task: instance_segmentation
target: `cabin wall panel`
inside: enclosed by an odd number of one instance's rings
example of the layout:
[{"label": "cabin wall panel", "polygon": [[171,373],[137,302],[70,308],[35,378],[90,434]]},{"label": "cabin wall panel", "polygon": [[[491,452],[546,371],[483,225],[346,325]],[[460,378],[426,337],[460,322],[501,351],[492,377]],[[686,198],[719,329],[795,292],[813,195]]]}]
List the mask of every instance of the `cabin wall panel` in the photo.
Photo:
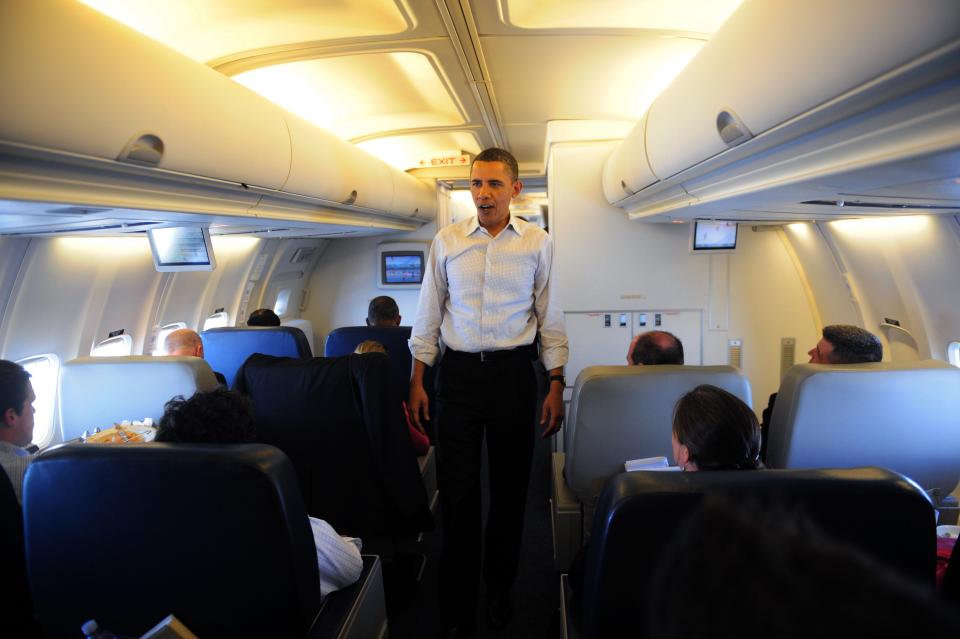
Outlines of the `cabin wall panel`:
[{"label": "cabin wall panel", "polygon": [[6,359],[15,359],[32,354],[52,352],[65,361],[80,355],[87,355],[95,339],[105,339],[107,331],[123,327],[134,337],[134,353],[142,348],[148,309],[159,278],[153,267],[147,238],[52,238],[31,240],[20,275],[12,293],[4,327],[2,352]]},{"label": "cabin wall panel", "polygon": [[[751,232],[748,227],[741,228],[737,252],[728,256],[691,255],[689,251],[689,225],[631,222],[622,211],[609,205],[603,193],[601,175],[613,143],[565,143],[552,146],[549,159],[549,189],[551,228],[555,243],[554,288],[558,304],[567,314],[608,310],[638,311],[646,309],[708,309],[726,307],[726,330],[712,330],[705,325],[702,340],[702,364],[727,364],[727,339],[743,339],[743,366],[753,388],[754,409],[758,412],[766,406],[767,396],[779,387],[779,346],[781,337],[796,337],[798,344],[815,343],[816,327],[802,282],[793,261],[775,232]],[[728,286],[711,288],[711,259],[718,257],[727,262]],[[624,356],[629,343],[622,344]]]},{"label": "cabin wall panel", "polygon": [[337,327],[364,325],[369,301],[378,295],[389,295],[398,302],[403,325],[412,325],[416,312],[420,289],[398,290],[385,290],[377,287],[378,267],[376,263],[376,246],[385,242],[431,241],[436,233],[436,223],[428,223],[416,231],[408,234],[332,240],[317,264],[309,281],[307,306],[300,316],[311,321],[317,337],[317,350],[322,351],[322,343],[328,333]]},{"label": "cabin wall panel", "polygon": [[817,224],[796,223],[784,226],[784,236],[796,256],[814,299],[821,325],[842,324],[860,325],[862,321],[861,311],[837,260],[832,251],[828,239]]},{"label": "cabin wall panel", "polygon": [[10,298],[30,242],[29,238],[7,237],[0,237],[0,343],[2,343],[6,313],[10,304]]},{"label": "cabin wall panel", "polygon": [[[954,227],[956,221],[948,216],[912,216],[898,218],[847,220],[824,225],[824,232],[832,239],[863,310],[863,326],[880,337],[885,347],[885,361],[899,361],[918,358],[946,359],[947,345],[960,335],[960,258],[960,241]],[[885,318],[898,319],[913,337],[913,341],[898,331],[880,327]]]},{"label": "cabin wall panel", "polygon": [[780,338],[793,336],[797,341],[796,362],[808,361],[804,353],[820,339],[814,317],[795,266],[776,232],[754,232],[745,226],[740,229],[737,252],[730,256],[729,286],[730,290],[729,303],[730,325],[726,338],[739,338],[743,339],[742,354],[743,369],[751,380],[754,407],[758,413],[767,405],[768,396],[778,390],[780,383]]},{"label": "cabin wall panel", "polygon": [[588,312],[609,309],[640,310],[649,308],[680,309],[704,308],[709,286],[709,258],[688,260],[689,225],[640,224],[630,221],[622,210],[607,203],[601,188],[603,165],[616,143],[570,143],[552,146],[548,178],[551,233],[555,241],[554,277],[556,301],[565,312]]}]

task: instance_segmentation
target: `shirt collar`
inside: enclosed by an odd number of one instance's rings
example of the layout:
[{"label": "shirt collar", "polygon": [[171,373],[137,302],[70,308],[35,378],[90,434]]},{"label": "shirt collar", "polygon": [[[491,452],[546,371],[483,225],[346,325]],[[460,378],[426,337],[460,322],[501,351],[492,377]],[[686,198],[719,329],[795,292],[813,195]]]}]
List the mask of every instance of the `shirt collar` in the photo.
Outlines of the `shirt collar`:
[{"label": "shirt collar", "polygon": [[[522,227],[524,221],[511,213],[504,231],[510,229],[519,236],[522,235]],[[481,229],[478,216],[476,215],[469,218],[466,231],[466,235],[469,236]]]},{"label": "shirt collar", "polygon": [[6,442],[0,441],[0,450],[2,450],[19,457],[26,457],[30,456],[30,453],[24,449],[13,444]]}]

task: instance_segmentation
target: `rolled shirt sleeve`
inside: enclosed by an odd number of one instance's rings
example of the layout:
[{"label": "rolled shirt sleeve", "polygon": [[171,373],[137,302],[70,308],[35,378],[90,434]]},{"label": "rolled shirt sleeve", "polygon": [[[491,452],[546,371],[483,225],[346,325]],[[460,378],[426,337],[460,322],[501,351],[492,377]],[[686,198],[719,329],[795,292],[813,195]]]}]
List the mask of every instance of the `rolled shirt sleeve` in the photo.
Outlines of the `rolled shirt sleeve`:
[{"label": "rolled shirt sleeve", "polygon": [[447,283],[441,255],[442,243],[436,239],[432,243],[428,258],[409,345],[413,357],[429,366],[433,365],[439,353],[440,328],[443,317],[442,311],[447,295]]},{"label": "rolled shirt sleeve", "polygon": [[331,592],[341,589],[354,583],[358,580],[362,572],[363,564],[359,549],[356,544],[342,537],[324,520],[308,517],[313,534],[316,550],[320,579],[321,597],[325,597]]},{"label": "rolled shirt sleeve", "polygon": [[542,362],[548,371],[565,366],[569,357],[569,349],[563,314],[557,306],[551,294],[552,282],[553,242],[547,235],[540,249],[540,257],[534,283],[534,312],[537,319]]}]

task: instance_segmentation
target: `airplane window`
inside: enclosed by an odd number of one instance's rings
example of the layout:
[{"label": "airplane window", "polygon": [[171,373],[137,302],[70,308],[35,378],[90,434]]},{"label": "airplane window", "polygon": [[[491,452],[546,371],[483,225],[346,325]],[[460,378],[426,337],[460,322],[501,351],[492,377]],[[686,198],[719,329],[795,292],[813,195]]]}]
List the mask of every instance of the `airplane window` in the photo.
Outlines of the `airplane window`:
[{"label": "airplane window", "polygon": [[35,409],[33,443],[42,448],[51,442],[54,429],[53,418],[57,388],[60,363],[59,357],[54,354],[44,354],[24,358],[16,361],[32,376],[30,380],[36,396],[34,404]]},{"label": "airplane window", "polygon": [[91,350],[91,356],[100,357],[109,357],[126,356],[132,353],[133,342],[131,335],[119,335],[102,341],[95,344]]},{"label": "airplane window", "polygon": [[949,344],[947,351],[948,359],[949,363],[955,366],[960,367],[960,341],[954,341]]},{"label": "airplane window", "polygon": [[276,314],[281,317],[286,314],[291,292],[291,289],[284,289],[279,292],[273,309]]},{"label": "airplane window", "polygon": [[152,353],[153,356],[162,356],[165,354],[164,343],[167,336],[174,331],[180,329],[187,327],[185,322],[175,322],[159,327],[156,338],[155,347]]},{"label": "airplane window", "polygon": [[225,327],[230,326],[230,318],[229,314],[223,311],[219,311],[206,318],[203,327],[203,331],[212,328]]}]

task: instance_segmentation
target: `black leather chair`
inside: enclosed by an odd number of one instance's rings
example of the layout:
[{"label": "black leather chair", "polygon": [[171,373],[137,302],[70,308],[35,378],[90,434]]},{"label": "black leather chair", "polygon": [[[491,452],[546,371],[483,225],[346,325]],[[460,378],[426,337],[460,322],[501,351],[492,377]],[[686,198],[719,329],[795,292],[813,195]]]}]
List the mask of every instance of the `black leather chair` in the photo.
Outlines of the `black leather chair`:
[{"label": "black leather chair", "polygon": [[351,326],[334,329],[325,340],[324,357],[337,357],[352,354],[361,342],[371,340],[381,343],[389,355],[394,377],[403,400],[408,395],[412,358],[408,345],[411,333],[411,326],[382,327]]},{"label": "black leather chair", "polygon": [[213,370],[224,374],[228,388],[233,388],[238,369],[249,356],[255,353],[286,357],[309,358],[312,354],[307,338],[301,329],[287,326],[277,327],[224,327],[209,329],[202,332],[201,336],[204,346],[204,357]]},{"label": "black leather chair", "polygon": [[5,633],[12,637],[31,637],[40,636],[33,615],[33,606],[27,579],[24,552],[23,522],[21,508],[9,479],[4,470],[0,467],[0,573],[3,577],[6,594],[0,598],[0,617]]},{"label": "black leather chair", "polygon": [[[80,625],[90,618],[119,635],[139,636],[171,612],[200,637],[329,636],[329,630],[319,632],[318,613],[338,596],[351,598],[349,591],[335,592],[321,603],[315,547],[292,465],[281,451],[265,445],[191,445],[185,444],[97,445],[72,444],[48,450],[32,464],[25,479],[24,506],[27,568],[39,619],[48,637],[78,636]],[[364,580],[379,576],[378,566],[369,564]],[[365,589],[361,584],[351,591],[354,597]]]},{"label": "black leather chair", "polygon": [[238,374],[236,388],[253,399],[259,441],[278,447],[290,457],[299,479],[308,513],[331,523],[340,533],[361,537],[367,545],[374,538],[413,534],[432,528],[433,522],[424,486],[391,375],[390,364],[386,355],[376,353],[333,358],[291,359],[258,354],[250,357]]},{"label": "black leather chair", "polygon": [[931,501],[916,484],[893,472],[876,468],[833,470],[784,470],[693,472],[641,472],[620,474],[610,480],[602,492],[586,557],[582,607],[576,616],[569,608],[569,597],[562,598],[569,634],[592,638],[620,636],[624,628],[632,628],[635,636],[644,636],[648,622],[642,605],[653,591],[652,577],[660,557],[681,523],[707,495],[726,495],[736,501],[749,498],[762,505],[774,504],[801,511],[833,538],[855,546],[900,573],[932,587],[935,570],[935,519]]},{"label": "black leather chair", "polygon": [[[393,374],[401,400],[405,401],[409,395],[409,383],[412,367],[412,357],[408,343],[413,328],[409,326],[385,327],[351,326],[334,329],[326,338],[324,357],[337,357],[352,354],[362,341],[373,340],[383,344],[389,356]],[[430,400],[431,415],[435,414],[434,367],[427,367],[424,374],[424,387]],[[435,441],[432,425],[429,421],[425,426],[431,441]]]}]

